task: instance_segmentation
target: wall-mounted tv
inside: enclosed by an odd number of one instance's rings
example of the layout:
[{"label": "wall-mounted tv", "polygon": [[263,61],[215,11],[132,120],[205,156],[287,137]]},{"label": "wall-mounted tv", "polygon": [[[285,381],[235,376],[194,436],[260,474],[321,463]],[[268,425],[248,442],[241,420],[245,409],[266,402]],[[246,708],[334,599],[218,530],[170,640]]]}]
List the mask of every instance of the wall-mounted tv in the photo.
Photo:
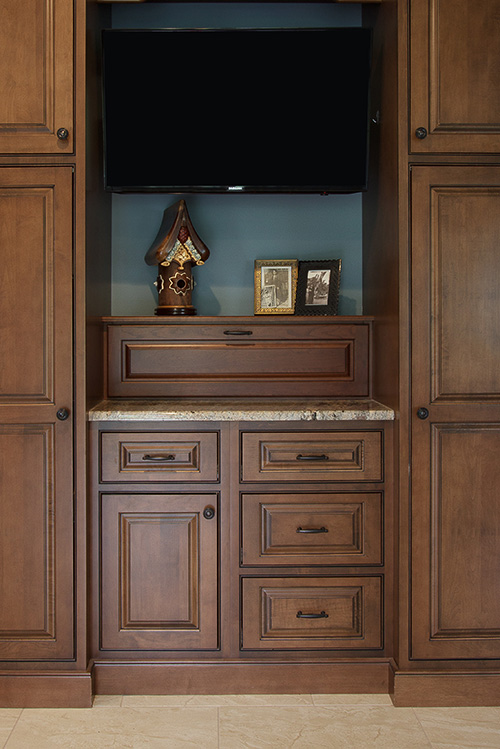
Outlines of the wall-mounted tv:
[{"label": "wall-mounted tv", "polygon": [[371,45],[371,33],[368,28],[261,29],[159,29],[143,30],[115,29],[103,31],[104,172],[106,189],[117,192],[320,193],[358,192],[367,188],[368,114]]}]

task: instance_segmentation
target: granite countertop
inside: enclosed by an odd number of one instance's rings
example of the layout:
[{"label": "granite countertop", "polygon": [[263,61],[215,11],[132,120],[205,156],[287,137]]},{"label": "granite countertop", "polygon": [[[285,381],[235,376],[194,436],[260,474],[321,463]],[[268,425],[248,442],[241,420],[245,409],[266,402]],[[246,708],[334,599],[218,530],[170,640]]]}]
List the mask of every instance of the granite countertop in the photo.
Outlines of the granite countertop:
[{"label": "granite countertop", "polygon": [[249,399],[187,399],[174,398],[153,400],[109,400],[103,401],[90,410],[88,416],[89,421],[298,421],[379,421],[394,420],[395,415],[393,410],[373,400],[303,399],[298,400],[272,399],[265,400]]}]

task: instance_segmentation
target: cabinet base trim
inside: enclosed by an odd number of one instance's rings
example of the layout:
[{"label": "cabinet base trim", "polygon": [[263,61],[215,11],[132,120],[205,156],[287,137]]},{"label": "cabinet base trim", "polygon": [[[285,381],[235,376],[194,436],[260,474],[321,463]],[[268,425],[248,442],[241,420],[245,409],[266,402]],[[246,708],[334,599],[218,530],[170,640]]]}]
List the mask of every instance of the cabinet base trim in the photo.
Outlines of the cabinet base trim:
[{"label": "cabinet base trim", "polygon": [[31,674],[0,671],[0,708],[7,708],[15,707],[22,708],[53,708],[64,707],[69,708],[92,707],[92,682],[90,673],[69,673]]},{"label": "cabinet base trim", "polygon": [[283,664],[269,663],[164,663],[96,662],[93,669],[94,689],[96,694],[253,694],[346,693],[388,693],[390,680],[390,663],[386,661],[356,663],[315,663],[311,662]]},{"label": "cabinet base trim", "polygon": [[471,673],[448,673],[395,673],[394,678],[394,692],[391,696],[396,707],[433,707],[500,706],[500,672],[496,673],[479,672]]}]

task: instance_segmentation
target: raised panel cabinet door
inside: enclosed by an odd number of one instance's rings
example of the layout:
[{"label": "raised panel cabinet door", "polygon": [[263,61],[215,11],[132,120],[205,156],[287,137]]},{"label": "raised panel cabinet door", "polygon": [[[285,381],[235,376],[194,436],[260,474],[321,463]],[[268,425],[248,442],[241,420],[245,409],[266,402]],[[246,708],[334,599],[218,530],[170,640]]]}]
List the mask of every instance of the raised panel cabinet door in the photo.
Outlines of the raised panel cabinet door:
[{"label": "raised panel cabinet door", "polygon": [[72,172],[70,168],[41,167],[37,169],[0,168],[0,244],[2,259],[0,272],[0,511],[0,659],[14,661],[68,659],[73,658],[73,593],[72,354]]},{"label": "raised panel cabinet door", "polygon": [[103,494],[100,498],[100,574],[101,650],[153,650],[218,649],[218,498],[216,494]]},{"label": "raised panel cabinet door", "polygon": [[412,402],[411,590],[412,659],[483,659],[500,657],[500,601],[498,577],[500,566],[500,285],[500,168],[491,167],[451,167],[414,167],[412,174]]},{"label": "raised panel cabinet door", "polygon": [[492,153],[500,151],[500,0],[410,0],[410,153],[464,152],[479,152]]},{"label": "raised panel cabinet door", "polygon": [[1,0],[0,43],[0,153],[10,154],[39,153],[72,153],[73,146],[73,0]]}]

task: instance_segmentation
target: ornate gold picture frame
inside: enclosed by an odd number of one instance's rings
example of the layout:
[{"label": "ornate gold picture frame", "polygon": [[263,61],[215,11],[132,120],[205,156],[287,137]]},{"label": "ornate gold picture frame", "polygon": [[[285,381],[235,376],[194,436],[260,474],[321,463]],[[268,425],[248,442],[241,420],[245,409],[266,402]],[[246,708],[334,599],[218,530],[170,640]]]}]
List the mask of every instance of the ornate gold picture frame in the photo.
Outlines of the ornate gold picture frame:
[{"label": "ornate gold picture frame", "polygon": [[298,271],[298,260],[294,259],[284,260],[255,260],[254,275],[254,314],[294,314]]}]

